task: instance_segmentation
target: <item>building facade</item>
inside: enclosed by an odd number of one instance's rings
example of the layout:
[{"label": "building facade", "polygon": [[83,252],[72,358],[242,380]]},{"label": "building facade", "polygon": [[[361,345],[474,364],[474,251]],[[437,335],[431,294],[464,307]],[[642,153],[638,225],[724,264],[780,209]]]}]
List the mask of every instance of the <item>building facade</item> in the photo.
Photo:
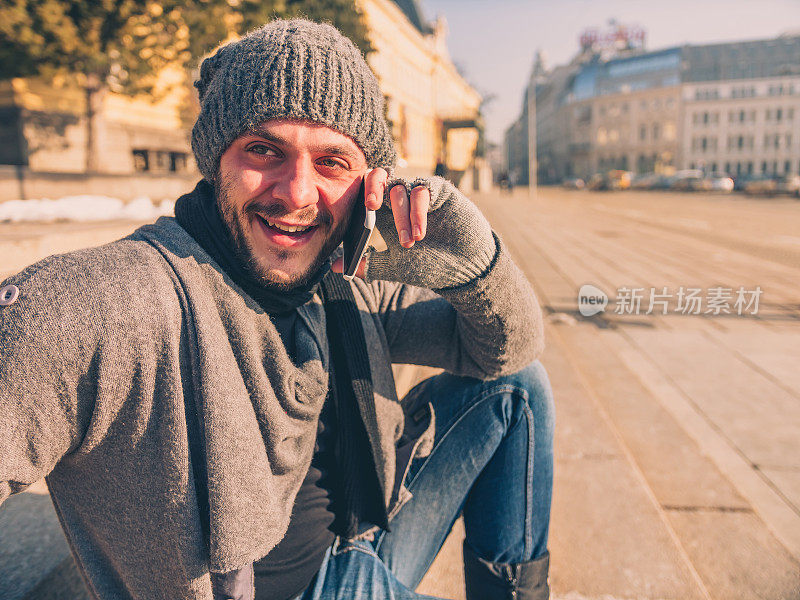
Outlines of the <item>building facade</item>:
[{"label": "building facade", "polygon": [[[425,21],[415,0],[355,0],[365,17],[371,42],[376,50],[368,58],[387,99],[387,115],[392,124],[403,171],[412,174],[430,174],[439,160],[445,162],[454,174],[462,173],[472,167],[479,135],[481,97],[458,73],[449,57],[446,46],[446,23],[442,18],[432,25]],[[96,159],[92,171],[99,174],[197,174],[189,141],[190,128],[198,108],[194,89],[189,86],[182,71],[166,69],[160,77],[164,92],[154,102],[152,98],[135,98],[107,91],[98,99],[93,121]],[[30,173],[86,173],[88,148],[87,131],[87,100],[82,90],[54,81],[19,78],[0,82],[0,165],[15,165]]]},{"label": "building facade", "polygon": [[370,41],[376,51],[367,58],[378,78],[387,103],[387,116],[391,123],[401,164],[398,172],[410,175],[430,174],[440,160],[457,179],[472,167],[479,136],[481,95],[457,72],[446,48],[447,25],[442,17],[432,24],[426,22],[415,0],[357,0],[364,14],[370,34]]},{"label": "building facade", "polygon": [[[584,46],[570,64],[540,74],[535,85],[538,176],[541,183],[556,183],[570,177],[586,177],[615,168],[641,173],[671,173],[676,170],[700,168],[708,172],[724,172],[735,176],[776,175],[800,173],[800,133],[794,133],[800,123],[800,36],[793,35],[769,40],[679,47],[649,52],[642,47],[625,44],[611,49]],[[515,137],[516,121],[508,130],[506,140],[509,155],[523,149]]]},{"label": "building facade", "polygon": [[683,126],[687,134],[682,141],[682,168],[701,168],[713,172],[723,172],[739,176],[800,174],[800,74],[751,80],[741,79],[722,82],[702,82],[686,84],[683,88],[684,117]]},{"label": "building facade", "polygon": [[[92,170],[98,173],[119,175],[140,172],[160,174],[196,172],[188,139],[188,124],[185,119],[189,90],[183,81],[184,75],[181,71],[166,69],[161,76],[161,88],[173,88],[157,101],[108,92],[96,98],[96,116],[93,120],[96,163]],[[87,97],[81,89],[59,81],[47,81],[37,78],[17,78],[0,82],[0,113],[5,117],[0,120],[0,165],[24,166],[31,172],[82,173],[87,171],[88,136],[87,119]]]}]

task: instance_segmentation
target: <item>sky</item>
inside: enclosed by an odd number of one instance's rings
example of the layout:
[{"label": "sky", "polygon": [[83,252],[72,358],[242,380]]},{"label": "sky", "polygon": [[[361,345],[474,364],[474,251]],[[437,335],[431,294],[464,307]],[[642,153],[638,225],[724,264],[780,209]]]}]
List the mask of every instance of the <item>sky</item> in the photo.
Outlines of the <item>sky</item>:
[{"label": "sky", "polygon": [[605,29],[612,18],[624,24],[640,26],[647,31],[646,48],[653,50],[682,44],[769,38],[790,31],[800,34],[800,0],[544,0],[419,0],[425,15],[432,21],[438,13],[445,16],[449,28],[448,47],[452,58],[466,75],[468,81],[482,94],[496,96],[485,107],[488,140],[498,143],[502,141],[503,132],[520,114],[523,90],[537,49],[544,51],[550,67],[568,62],[577,53],[579,33],[590,26]]}]

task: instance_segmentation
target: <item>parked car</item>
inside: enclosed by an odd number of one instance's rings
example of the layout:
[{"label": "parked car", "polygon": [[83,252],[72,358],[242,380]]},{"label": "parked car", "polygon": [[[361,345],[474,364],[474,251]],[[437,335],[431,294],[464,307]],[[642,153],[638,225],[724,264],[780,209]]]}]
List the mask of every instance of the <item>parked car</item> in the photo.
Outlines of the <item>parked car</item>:
[{"label": "parked car", "polygon": [[562,186],[567,189],[572,189],[579,190],[584,189],[586,184],[583,179],[579,178],[570,178],[563,181]]},{"label": "parked car", "polygon": [[695,191],[699,185],[697,182],[704,179],[704,173],[700,170],[692,169],[690,170],[684,170],[676,172],[671,181],[670,185],[670,189],[677,191]]},{"label": "parked car", "polygon": [[655,189],[661,177],[661,175],[654,173],[647,173],[645,174],[639,175],[634,178],[631,183],[631,189],[644,190],[648,190]]},{"label": "parked car", "polygon": [[734,188],[734,182],[731,177],[724,173],[712,173],[706,177],[706,179],[710,185],[711,190],[719,192],[728,193],[732,192]]},{"label": "parked car", "polygon": [[586,184],[587,189],[594,191],[601,190],[607,190],[606,183],[606,179],[603,174],[595,173],[589,179]]},{"label": "parked car", "polygon": [[776,181],[776,186],[775,193],[780,194],[787,194],[800,196],[800,176],[796,175],[786,175],[778,178]]},{"label": "parked car", "polygon": [[619,170],[612,170],[603,174],[597,173],[591,177],[587,185],[588,189],[595,190],[622,190],[630,188],[632,175],[629,171]]},{"label": "parked car", "polygon": [[671,188],[676,191],[711,191],[711,183],[702,176],[691,176],[689,177],[681,177],[673,181]]},{"label": "parked car", "polygon": [[620,190],[629,189],[631,184],[632,174],[631,172],[622,170],[612,170],[607,173],[607,177],[609,182],[609,189],[616,190]]},{"label": "parked car", "polygon": [[742,174],[733,177],[734,183],[734,191],[744,191],[746,184],[752,180],[755,176],[746,174]]},{"label": "parked car", "polygon": [[774,195],[777,190],[777,181],[771,177],[764,175],[758,176],[752,178],[745,183],[743,188],[746,193],[753,195]]}]

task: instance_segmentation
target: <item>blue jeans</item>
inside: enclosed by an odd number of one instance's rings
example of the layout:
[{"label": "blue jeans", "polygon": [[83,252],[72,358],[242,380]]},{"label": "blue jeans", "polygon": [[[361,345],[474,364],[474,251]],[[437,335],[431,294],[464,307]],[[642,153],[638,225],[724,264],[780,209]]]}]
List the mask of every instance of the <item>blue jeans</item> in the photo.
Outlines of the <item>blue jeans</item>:
[{"label": "blue jeans", "polygon": [[463,512],[467,545],[480,557],[491,562],[516,563],[535,559],[546,553],[552,485],[554,412],[552,393],[547,375],[540,363],[535,362],[515,374],[488,381],[443,374],[425,380],[411,390],[405,400],[421,406],[430,401],[435,411],[435,439],[431,455],[413,460],[404,481],[413,497],[390,522],[391,532],[379,531],[372,541],[337,540],[328,551],[317,576],[301,596],[302,600],[359,599],[414,599],[431,598],[413,592],[429,568],[459,515]]}]

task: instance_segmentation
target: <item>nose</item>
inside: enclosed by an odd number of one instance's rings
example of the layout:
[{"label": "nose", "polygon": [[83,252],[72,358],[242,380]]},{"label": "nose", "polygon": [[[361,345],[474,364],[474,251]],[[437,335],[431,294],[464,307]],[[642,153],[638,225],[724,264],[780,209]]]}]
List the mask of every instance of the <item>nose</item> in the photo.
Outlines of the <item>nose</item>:
[{"label": "nose", "polygon": [[318,200],[318,193],[314,178],[315,173],[313,165],[309,159],[299,157],[296,159],[286,162],[282,173],[273,189],[273,196],[283,202],[289,210],[298,209],[316,204]]}]

